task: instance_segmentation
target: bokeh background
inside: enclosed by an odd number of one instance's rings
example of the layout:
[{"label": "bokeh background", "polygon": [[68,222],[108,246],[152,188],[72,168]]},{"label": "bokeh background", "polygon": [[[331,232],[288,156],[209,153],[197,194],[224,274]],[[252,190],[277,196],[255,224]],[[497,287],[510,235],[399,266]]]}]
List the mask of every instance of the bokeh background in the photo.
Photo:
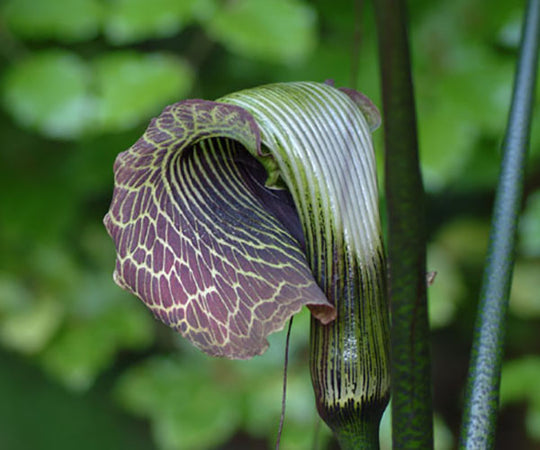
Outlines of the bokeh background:
[{"label": "bokeh background", "polygon": [[[0,7],[0,400],[0,448],[7,450],[85,449],[175,450],[272,448],[279,420],[285,333],[273,335],[268,353],[245,363],[204,357],[153,318],[137,299],[121,291],[113,282],[114,248],[101,223],[113,191],[112,167],[115,157],[139,138],[149,120],[167,104],[189,97],[213,99],[235,90],[275,81],[335,79],[336,84],[359,88],[380,105],[377,53],[371,2],[340,0],[5,0]],[[409,2],[422,164],[428,199],[429,269],[439,272],[430,290],[430,318],[433,330],[433,366],[437,449],[454,449],[460,420],[463,389],[499,160],[499,150],[509,103],[524,1],[480,0],[415,0]],[[537,112],[534,121],[508,326],[497,449],[540,449],[540,116]],[[335,448],[325,427],[316,418],[307,365],[308,315],[304,312],[295,321],[291,341],[288,399],[282,449]],[[378,156],[382,162],[382,130],[375,132]],[[389,422],[385,419],[382,444],[388,448]]]}]

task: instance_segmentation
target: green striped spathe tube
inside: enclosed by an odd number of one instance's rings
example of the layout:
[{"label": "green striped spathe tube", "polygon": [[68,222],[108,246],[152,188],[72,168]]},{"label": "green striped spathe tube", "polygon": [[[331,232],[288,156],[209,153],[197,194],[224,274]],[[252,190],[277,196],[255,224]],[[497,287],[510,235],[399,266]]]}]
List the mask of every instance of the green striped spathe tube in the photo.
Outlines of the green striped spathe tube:
[{"label": "green striped spathe tube", "polygon": [[379,423],[389,398],[390,383],[389,370],[389,322],[386,295],[386,269],[380,229],[375,161],[370,130],[376,116],[369,102],[352,90],[344,90],[347,96],[330,86],[310,83],[298,83],[269,86],[233,94],[224,99],[250,111],[261,128],[262,141],[277,163],[280,176],[292,195],[303,227],[308,261],[316,281],[337,311],[337,320],[325,325],[313,317],[311,329],[311,372],[318,410],[321,416],[334,431],[343,448],[377,448]]}]

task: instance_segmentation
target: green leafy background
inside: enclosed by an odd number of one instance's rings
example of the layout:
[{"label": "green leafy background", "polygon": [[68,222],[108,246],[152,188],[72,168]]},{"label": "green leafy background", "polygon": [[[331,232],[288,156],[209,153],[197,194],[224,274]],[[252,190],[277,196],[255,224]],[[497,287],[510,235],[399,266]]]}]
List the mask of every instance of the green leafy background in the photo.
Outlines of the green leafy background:
[{"label": "green leafy background", "polygon": [[[361,16],[350,1],[264,0],[5,0],[0,7],[0,84],[2,145],[0,155],[0,448],[9,450],[95,448],[172,450],[272,448],[280,415],[284,333],[273,335],[268,353],[247,362],[216,360],[200,354],[155,320],[139,301],[117,288],[111,280],[115,250],[101,223],[112,194],[112,165],[117,153],[129,147],[141,134],[147,122],[169,103],[191,97],[212,99],[238,89],[275,81],[335,79],[336,84],[357,87],[380,104],[376,42],[370,3],[362,2]],[[459,425],[464,381],[499,160],[499,150],[509,102],[523,2],[468,0],[421,0],[410,4],[412,46],[423,172],[428,195],[429,269],[439,272],[430,290],[430,317],[433,329],[433,367],[437,449],[454,448]],[[533,132],[508,328],[508,343],[503,374],[498,448],[540,448],[540,339],[540,114],[533,118]],[[307,369],[309,316],[305,311],[295,320],[291,343],[287,410],[282,449],[338,448],[317,418]],[[389,419],[385,416],[382,433],[383,448],[389,448]],[[382,132],[375,133],[378,157],[382,162]]]}]

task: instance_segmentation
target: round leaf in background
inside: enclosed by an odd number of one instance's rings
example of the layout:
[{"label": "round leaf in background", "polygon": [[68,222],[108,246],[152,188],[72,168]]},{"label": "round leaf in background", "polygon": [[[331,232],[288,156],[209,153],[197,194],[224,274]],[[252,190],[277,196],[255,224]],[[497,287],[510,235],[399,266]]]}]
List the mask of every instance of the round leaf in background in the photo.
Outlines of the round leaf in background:
[{"label": "round leaf in background", "polygon": [[168,104],[182,99],[190,90],[193,80],[193,74],[191,69],[185,62],[171,55],[159,54],[141,54],[133,52],[119,52],[104,55],[95,61],[96,81],[98,92],[98,119],[99,127],[105,131],[114,131],[131,127],[157,113]]},{"label": "round leaf in background", "polygon": [[191,20],[194,6],[197,0],[155,0],[151,2],[144,0],[114,0],[110,2],[109,12],[105,21],[105,33],[110,42],[114,44],[124,44],[138,42],[150,38],[159,38],[173,36],[187,23]]},{"label": "round leaf in background", "polygon": [[3,97],[5,108],[21,126],[34,129],[48,137],[59,139],[76,139],[83,135],[97,134],[125,130],[149,119],[168,104],[182,99],[191,88],[193,77],[192,69],[182,60],[174,56],[159,53],[145,54],[133,52],[117,52],[103,54],[93,61],[86,61],[75,54],[64,50],[48,50],[33,54],[10,67],[3,81]]},{"label": "round leaf in background", "polygon": [[198,355],[194,364],[179,358],[171,357],[153,357],[129,369],[120,379],[117,389],[117,396],[123,406],[134,413],[150,419],[155,439],[160,448],[180,450],[202,449],[211,449],[226,441],[233,435],[239,424],[241,407],[241,398],[237,394],[242,385],[226,370],[227,364],[220,366],[218,362],[209,362],[208,358]]},{"label": "round leaf in background", "polygon": [[294,63],[307,57],[314,48],[316,40],[316,13],[310,6],[303,2],[295,0],[239,0],[232,2],[222,2],[220,8],[210,17],[206,18],[205,27],[212,37],[221,43],[231,51],[242,55],[272,62],[287,63]]},{"label": "round leaf in background", "polygon": [[3,94],[5,106],[17,122],[23,126],[35,129],[48,137],[59,138],[74,138],[80,135],[92,125],[94,106],[94,101],[90,94],[91,73],[87,65],[81,58],[74,54],[63,50],[49,50],[31,55],[20,62],[10,67],[4,79]]},{"label": "round leaf in background", "polygon": [[101,2],[97,0],[8,0],[2,9],[7,27],[15,34],[24,38],[41,39],[55,39],[68,42],[81,41],[94,38],[100,31],[103,11]]}]

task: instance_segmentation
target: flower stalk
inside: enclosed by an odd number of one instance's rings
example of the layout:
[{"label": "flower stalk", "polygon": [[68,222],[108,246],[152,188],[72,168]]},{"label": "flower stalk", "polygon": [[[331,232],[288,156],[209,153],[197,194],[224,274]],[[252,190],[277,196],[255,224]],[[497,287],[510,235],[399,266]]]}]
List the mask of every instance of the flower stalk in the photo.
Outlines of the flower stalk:
[{"label": "flower stalk", "polygon": [[419,448],[427,450],[433,448],[433,422],[430,341],[426,278],[426,243],[424,189],[420,170],[415,106],[407,24],[407,3],[402,0],[375,0],[374,5],[377,25],[384,121],[385,153],[385,188],[388,223],[388,245],[389,295],[392,313],[392,431],[394,448]]},{"label": "flower stalk", "polygon": [[540,41],[540,0],[528,0],[524,17],[519,58],[517,63],[511,104],[505,136],[502,146],[501,167],[493,210],[492,224],[476,322],[466,392],[459,448],[494,448],[499,399],[499,389],[505,342],[505,325],[511,286],[515,255],[516,231],[522,202],[525,170],[529,145],[537,78]]}]

